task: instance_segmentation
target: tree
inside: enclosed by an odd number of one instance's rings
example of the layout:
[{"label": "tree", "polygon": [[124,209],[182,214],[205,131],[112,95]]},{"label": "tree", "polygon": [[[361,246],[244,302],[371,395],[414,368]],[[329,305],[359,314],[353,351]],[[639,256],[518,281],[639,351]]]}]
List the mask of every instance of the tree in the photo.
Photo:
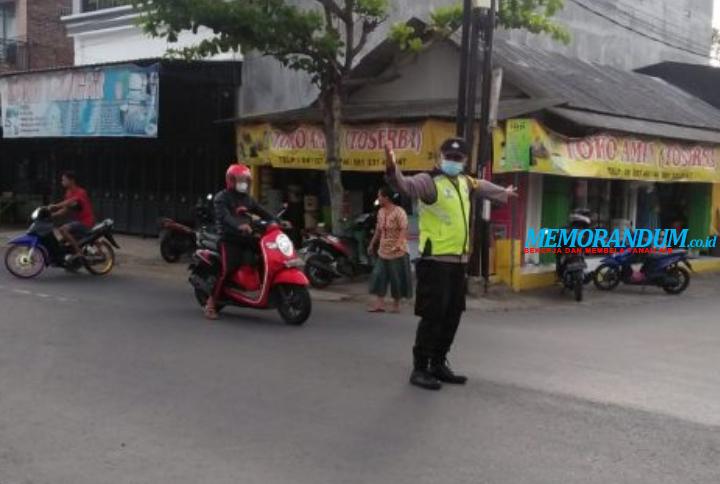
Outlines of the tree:
[{"label": "tree", "polygon": [[711,58],[716,61],[720,61],[720,29],[713,28],[712,42],[711,53]]},{"label": "tree", "polygon": [[[200,27],[207,27],[215,34],[191,47],[173,52],[187,58],[205,57],[224,52],[254,51],[276,58],[286,67],[308,73],[320,92],[319,100],[323,115],[323,127],[326,140],[327,180],[332,208],[332,228],[337,232],[341,225],[343,188],[341,174],[342,165],[340,140],[341,106],[348,89],[379,80],[351,78],[352,68],[374,32],[388,17],[389,7],[388,0],[306,0],[303,7],[293,0],[133,0],[133,4],[141,13],[141,23],[148,34],[175,42],[182,31],[197,32]],[[524,28],[537,33],[546,33],[561,41],[567,38],[565,31],[550,19],[563,5],[564,0],[500,0],[500,25],[509,28]],[[439,35],[446,35],[457,29],[461,23],[462,5],[437,9],[432,15],[432,28]],[[392,29],[392,37],[406,49],[419,50],[423,45],[418,32],[401,24]]]}]

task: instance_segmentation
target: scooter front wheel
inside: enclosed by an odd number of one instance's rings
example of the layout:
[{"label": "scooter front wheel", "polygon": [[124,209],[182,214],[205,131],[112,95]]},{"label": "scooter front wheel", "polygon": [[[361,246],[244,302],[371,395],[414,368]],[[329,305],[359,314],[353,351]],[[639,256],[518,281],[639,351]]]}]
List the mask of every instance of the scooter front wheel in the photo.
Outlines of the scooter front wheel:
[{"label": "scooter front wheel", "polygon": [[105,240],[83,247],[83,262],[87,271],[93,275],[102,276],[109,274],[113,269],[115,265],[115,252],[111,245]]},{"label": "scooter front wheel", "polygon": [[598,289],[604,291],[610,291],[618,287],[621,281],[620,273],[617,267],[606,264],[601,264],[596,270],[593,275],[593,282]]},{"label": "scooter front wheel", "polygon": [[46,265],[44,257],[41,251],[37,249],[33,250],[30,246],[15,245],[8,248],[5,255],[5,265],[7,269],[13,276],[23,279],[31,279],[36,277],[42,273]]},{"label": "scooter front wheel", "polygon": [[176,246],[178,245],[175,242],[174,237],[170,232],[162,236],[160,244],[160,248],[161,258],[168,263],[177,263],[180,259],[181,255]]},{"label": "scooter front wheel", "polygon": [[574,297],[576,302],[582,302],[583,298],[583,294],[584,278],[583,274],[575,274],[574,283],[574,288],[573,286],[574,293]]},{"label": "scooter front wheel", "polygon": [[284,284],[276,287],[278,299],[278,311],[284,322],[289,325],[299,326],[305,323],[310,316],[312,309],[312,301],[308,289],[302,286]]}]

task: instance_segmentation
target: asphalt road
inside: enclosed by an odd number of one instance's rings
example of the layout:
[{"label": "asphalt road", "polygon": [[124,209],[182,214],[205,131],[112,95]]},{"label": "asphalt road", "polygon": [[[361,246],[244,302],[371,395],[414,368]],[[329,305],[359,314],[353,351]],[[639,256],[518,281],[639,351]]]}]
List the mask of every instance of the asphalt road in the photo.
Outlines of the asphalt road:
[{"label": "asphalt road", "polygon": [[410,315],[371,317],[355,304],[317,304],[313,319],[303,328],[285,327],[274,313],[231,311],[220,322],[209,324],[202,319],[185,282],[159,269],[147,274],[122,268],[105,280],[53,271],[36,281],[21,283],[0,272],[0,484],[171,484],[512,483],[720,483],[720,304],[717,297],[718,278],[703,280],[682,297],[667,297],[653,290],[616,296],[618,303],[577,305],[559,300],[543,309],[502,313],[469,312],[460,331],[452,362],[471,376],[470,385],[431,393],[408,386],[409,356],[416,321]]}]

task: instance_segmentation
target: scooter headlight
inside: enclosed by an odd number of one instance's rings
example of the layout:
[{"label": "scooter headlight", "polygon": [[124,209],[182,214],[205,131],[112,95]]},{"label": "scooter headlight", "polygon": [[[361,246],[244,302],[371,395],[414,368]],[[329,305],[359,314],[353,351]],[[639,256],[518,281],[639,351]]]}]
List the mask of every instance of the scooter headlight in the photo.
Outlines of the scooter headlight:
[{"label": "scooter headlight", "polygon": [[285,234],[281,234],[277,236],[275,242],[278,249],[284,256],[289,257],[293,255],[294,251],[294,247],[292,242],[289,237]]}]

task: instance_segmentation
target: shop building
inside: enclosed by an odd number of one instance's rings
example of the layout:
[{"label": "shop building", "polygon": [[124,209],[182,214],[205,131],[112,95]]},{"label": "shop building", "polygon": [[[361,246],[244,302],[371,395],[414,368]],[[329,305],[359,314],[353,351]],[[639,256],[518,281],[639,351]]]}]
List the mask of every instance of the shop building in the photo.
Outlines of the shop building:
[{"label": "shop building", "polygon": [[[507,121],[496,131],[494,151],[494,174],[512,174],[523,186],[525,220],[518,223],[510,258],[520,262],[519,266],[506,261],[504,278],[512,281],[514,287],[548,283],[554,276],[546,264],[552,262],[554,255],[525,254],[523,250],[527,229],[557,228],[565,225],[572,208],[589,208],[598,226],[611,230],[617,228],[643,229],[688,228],[690,238],[703,239],[717,231],[713,222],[714,199],[720,177],[720,111],[697,97],[665,82],[642,74],[615,69],[525,47],[502,43],[498,52],[498,64],[503,67],[506,81],[530,96],[548,96],[562,98],[562,104],[542,111],[529,118]],[[699,267],[716,267],[718,261],[702,261]],[[715,251],[694,250],[695,255],[718,255]]]},{"label": "shop building", "polygon": [[[438,44],[419,57],[409,56],[397,65],[398,52],[394,43],[387,40],[363,58],[352,74],[359,78],[375,78],[391,68],[398,80],[389,83],[368,85],[351,93],[343,107],[343,131],[342,135],[343,181],[346,191],[345,217],[350,221],[358,214],[372,209],[378,190],[384,182],[384,145],[387,140],[394,144],[400,166],[408,172],[428,171],[435,167],[439,148],[443,141],[454,134],[457,105],[457,52],[453,43]],[[273,210],[285,202],[298,203],[296,222],[311,230],[318,222],[329,222],[329,206],[324,173],[326,167],[321,112],[315,103],[305,108],[275,113],[245,116],[234,120],[237,128],[238,158],[253,166],[260,181],[256,195]],[[503,120],[530,114],[555,103],[553,98],[505,98],[498,106],[498,118]],[[410,216],[412,232],[417,232],[416,209],[405,203]]]},{"label": "shop building", "polygon": [[[587,62],[501,39],[496,43],[495,62],[504,72],[493,149],[492,176],[497,183],[519,185],[519,199],[511,205],[493,208],[493,271],[498,279],[518,289],[552,283],[551,259],[521,251],[527,229],[564,227],[572,208],[591,208],[599,225],[608,228],[681,226],[689,229],[692,235],[702,238],[711,233],[713,184],[720,181],[720,111],[684,91],[644,75]],[[356,68],[357,77],[394,77],[394,81],[366,86],[350,94],[344,111],[343,160],[348,188],[356,177],[369,193],[349,209],[349,214],[368,207],[377,184],[382,183],[383,140],[391,139],[398,146],[400,164],[409,172],[432,169],[440,141],[454,133],[455,101],[458,83],[459,47],[456,39],[438,42],[417,56],[404,56],[388,41],[369,53]],[[309,190],[323,191],[324,143],[318,109],[311,107],[268,115],[248,116],[238,120],[238,157],[272,174],[273,190],[286,185],[283,170],[293,170]],[[276,204],[287,196],[275,191]]]}]

